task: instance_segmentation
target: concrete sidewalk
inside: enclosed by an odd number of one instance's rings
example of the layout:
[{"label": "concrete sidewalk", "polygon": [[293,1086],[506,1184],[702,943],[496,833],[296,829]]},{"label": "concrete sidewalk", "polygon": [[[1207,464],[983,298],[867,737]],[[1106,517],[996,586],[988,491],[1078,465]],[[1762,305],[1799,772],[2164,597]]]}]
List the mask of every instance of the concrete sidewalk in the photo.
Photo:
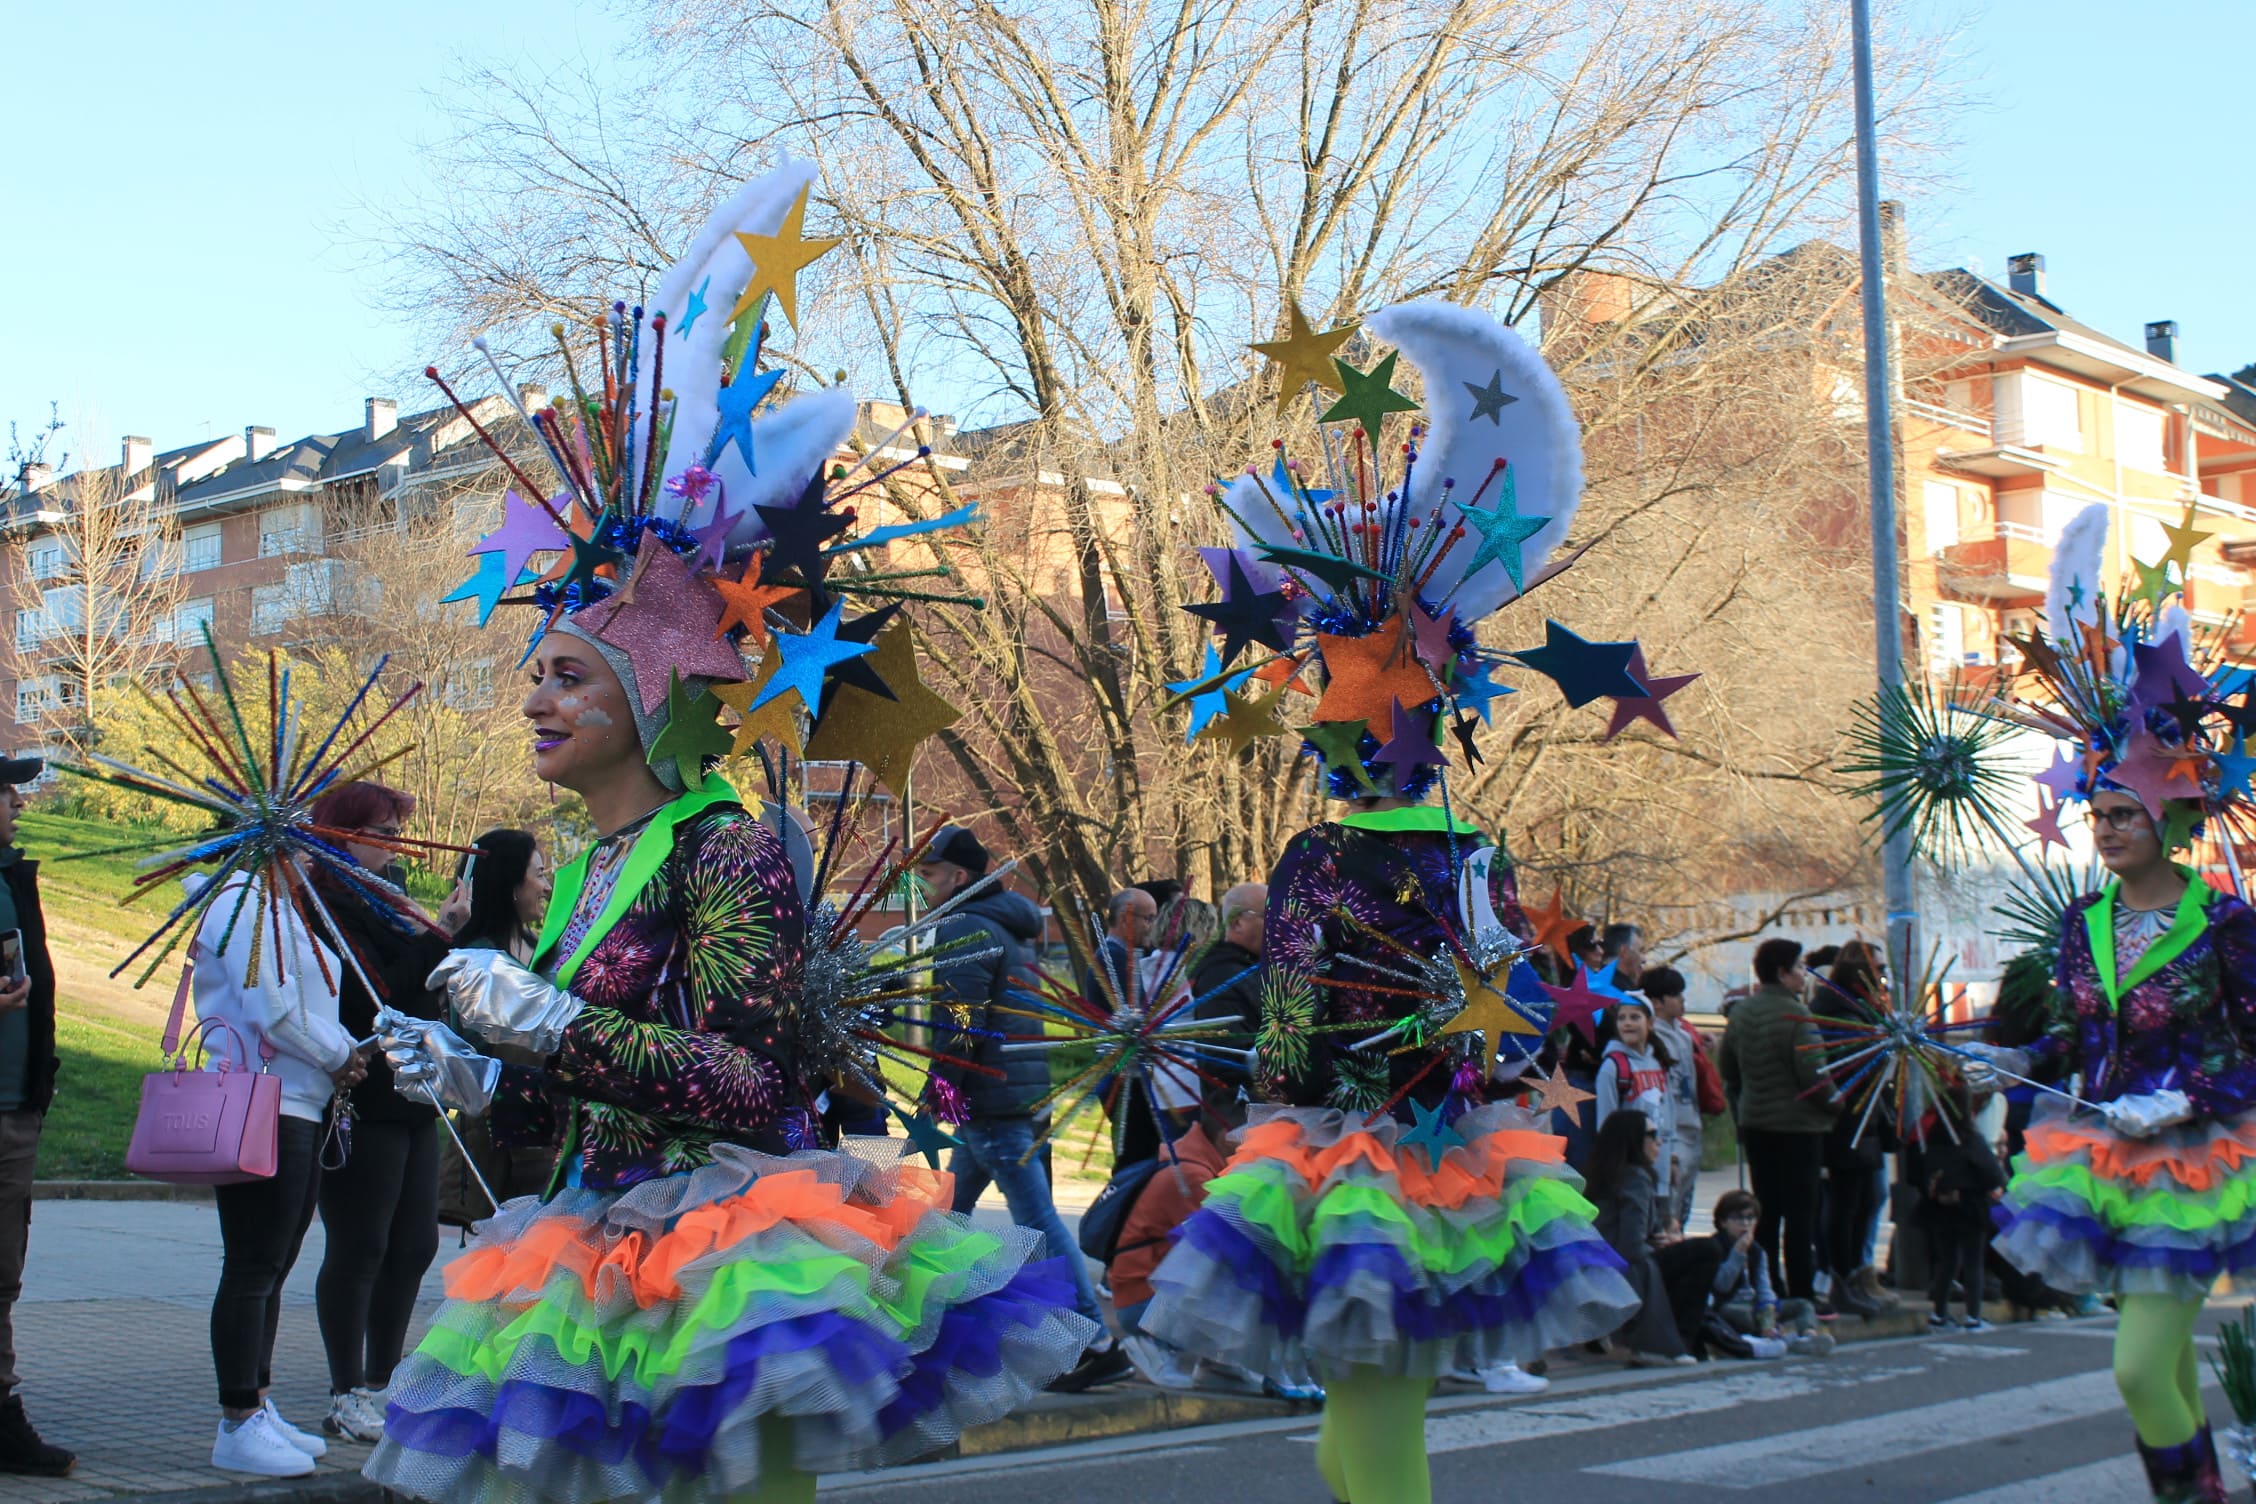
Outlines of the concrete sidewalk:
[{"label": "concrete sidewalk", "polygon": [[[208,1310],[221,1259],[216,1213],[207,1200],[41,1200],[35,1210],[25,1290],[15,1314],[27,1410],[46,1436],[80,1453],[79,1473],[60,1481],[0,1477],[0,1504],[58,1504],[113,1498],[286,1501],[376,1499],[380,1492],[357,1478],[366,1447],[336,1443],[313,1479],[256,1486],[207,1465],[217,1416],[208,1340]],[[958,1455],[989,1455],[1064,1442],[1287,1414],[1293,1407],[1257,1396],[1169,1391],[1128,1384],[1083,1396],[1046,1396],[1024,1412],[965,1437]],[[317,1221],[289,1283],[275,1361],[274,1397],[286,1417],[314,1430],[327,1405],[326,1371],[313,1306],[313,1287],[325,1244]],[[1891,1319],[1871,1325],[1843,1320],[1835,1328],[1844,1339],[1908,1334],[1924,1321],[1923,1306],[1908,1304]],[[441,1268],[458,1244],[450,1229],[423,1289],[426,1316],[441,1294]],[[1075,1225],[1093,1188],[1061,1185],[1061,1208]],[[1729,1171],[1702,1177],[1700,1205],[1706,1208],[1733,1180]],[[991,1194],[978,1215],[1001,1222],[1003,1211]],[[1562,1359],[1564,1369],[1595,1360]],[[1703,1210],[1692,1231],[1705,1231]]]}]

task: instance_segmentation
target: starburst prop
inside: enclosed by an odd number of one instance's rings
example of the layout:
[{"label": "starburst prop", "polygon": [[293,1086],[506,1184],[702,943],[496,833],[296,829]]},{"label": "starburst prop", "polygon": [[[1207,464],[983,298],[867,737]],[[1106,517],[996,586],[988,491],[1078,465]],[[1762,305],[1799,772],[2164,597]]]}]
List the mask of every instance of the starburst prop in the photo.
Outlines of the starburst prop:
[{"label": "starburst prop", "polygon": [[1093,997],[1054,971],[1043,970],[1031,985],[1022,984],[994,1011],[1027,1020],[1034,1028],[1006,1036],[1005,1052],[1032,1051],[1075,1056],[1072,1072],[1031,1108],[1035,1118],[1049,1111],[1051,1123],[1036,1143],[1056,1137],[1089,1111],[1101,1110],[1111,1119],[1115,1154],[1121,1153],[1130,1121],[1126,1106],[1133,1085],[1167,1141],[1175,1135],[1158,1110],[1154,1087],[1163,1075],[1225,1088],[1230,1084],[1212,1072],[1218,1064],[1241,1070],[1252,1057],[1251,1041],[1228,1020],[1201,1020],[1196,1015],[1198,1005],[1227,990],[1243,973],[1235,974],[1205,993],[1194,993],[1183,980],[1195,972],[1206,951],[1182,937],[1160,951],[1162,965],[1147,987],[1133,971],[1117,975],[1109,964],[1099,965]]},{"label": "starburst prop", "polygon": [[[413,682],[379,713],[364,713],[386,665],[380,659],[332,726],[309,748],[304,707],[293,691],[293,671],[269,655],[264,720],[245,711],[245,699],[206,626],[203,635],[213,681],[208,694],[176,671],[163,701],[140,685],[142,695],[181,732],[190,766],[149,744],[142,750],[163,769],[156,772],[95,752],[82,763],[57,758],[59,771],[200,811],[214,826],[186,845],[143,857],[126,903],[132,903],[195,866],[212,864],[211,880],[181,901],[110,973],[114,978],[147,955],[133,985],[143,985],[186,936],[196,933],[230,877],[248,874],[255,881],[237,886],[218,944],[223,951],[241,932],[251,946],[249,975],[258,978],[266,928],[275,934],[274,963],[280,972],[282,905],[293,904],[321,927],[347,965],[360,966],[310,876],[319,871],[403,930],[424,922],[404,892],[354,861],[345,849],[348,841],[402,854],[464,851],[441,843],[330,828],[313,821],[312,806],[329,789],[370,776],[411,749],[378,756],[371,747],[378,735],[423,687]],[[74,854],[80,858],[146,850],[145,844]],[[319,948],[315,950],[325,985],[337,985]]]},{"label": "starburst prop", "polygon": [[1941,865],[1954,866],[1968,858],[1986,834],[2019,856],[2017,844],[2008,833],[2009,798],[2021,781],[2006,749],[2013,727],[2003,720],[1966,709],[1922,679],[1887,689],[1858,706],[1852,731],[1855,753],[1839,770],[1867,779],[1852,792],[1878,801],[1870,819],[1879,819],[1888,835],[1909,830],[1915,848]]},{"label": "starburst prop", "polygon": [[[1938,946],[1904,995],[1910,1002],[1891,1001],[1877,1010],[1822,977],[1818,982],[1831,996],[1812,1005],[1819,1041],[1799,1048],[1819,1054],[1822,1071],[1856,1119],[1852,1143],[1860,1142],[1881,1104],[1888,1104],[1898,1125],[1908,1128],[1934,1106],[1955,1140],[1958,1128],[1952,1123],[1947,1079],[1975,1060],[1960,1045],[1990,1024],[1987,1018],[1952,1022],[1940,1005],[1950,962],[1937,967]],[[2082,1107],[2094,1105],[2070,1093],[1983,1061],[1979,1064],[1995,1075],[2047,1092]],[[1932,1012],[1924,1000],[1936,999]]]},{"label": "starburst prop", "polygon": [[2012,887],[1992,911],[2000,923],[1989,932],[2012,950],[2036,950],[2052,955],[2058,948],[2064,916],[2079,896],[2098,890],[2104,879],[2096,863],[2079,868],[2043,867],[2030,882]]}]

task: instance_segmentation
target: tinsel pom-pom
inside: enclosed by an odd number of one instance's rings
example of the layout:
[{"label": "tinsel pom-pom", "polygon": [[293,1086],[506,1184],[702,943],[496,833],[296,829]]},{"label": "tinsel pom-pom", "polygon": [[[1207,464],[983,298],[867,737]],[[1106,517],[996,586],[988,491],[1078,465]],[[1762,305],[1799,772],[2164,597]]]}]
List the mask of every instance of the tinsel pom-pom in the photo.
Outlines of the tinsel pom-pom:
[{"label": "tinsel pom-pom", "polygon": [[1451,1092],[1466,1098],[1475,1098],[1479,1092],[1483,1076],[1482,1063],[1479,1059],[1469,1058],[1459,1062],[1454,1071],[1451,1082]]},{"label": "tinsel pom-pom", "polygon": [[960,1089],[952,1082],[935,1074],[928,1081],[925,1097],[932,1119],[951,1126],[959,1125],[967,1121],[969,1116],[968,1105]]}]

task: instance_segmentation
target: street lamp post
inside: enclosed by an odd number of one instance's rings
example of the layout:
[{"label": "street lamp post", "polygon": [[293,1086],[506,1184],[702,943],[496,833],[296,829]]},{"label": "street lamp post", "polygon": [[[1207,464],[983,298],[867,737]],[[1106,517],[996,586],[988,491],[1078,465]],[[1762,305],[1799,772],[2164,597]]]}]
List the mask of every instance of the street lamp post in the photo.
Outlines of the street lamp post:
[{"label": "street lamp post", "polygon": [[[1852,16],[1857,167],[1869,501],[1873,564],[1876,662],[1880,690],[1884,694],[1901,689],[1904,680],[1897,531],[1897,490],[1894,449],[1892,354],[1887,316],[1886,269],[1879,195],[1870,0],[1852,0]],[[1900,826],[1885,835],[1883,849],[1884,889],[1891,980],[1899,1007],[1909,1002],[1914,914],[1910,830]]]}]

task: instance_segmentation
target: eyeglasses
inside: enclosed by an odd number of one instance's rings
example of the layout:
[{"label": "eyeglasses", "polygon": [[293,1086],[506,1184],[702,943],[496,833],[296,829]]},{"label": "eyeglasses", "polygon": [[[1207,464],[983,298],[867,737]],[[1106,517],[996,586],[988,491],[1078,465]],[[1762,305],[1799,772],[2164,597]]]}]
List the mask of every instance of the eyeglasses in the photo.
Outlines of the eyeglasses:
[{"label": "eyeglasses", "polygon": [[2110,809],[2087,808],[2084,816],[2085,822],[2095,829],[2103,827],[2119,833],[2127,833],[2138,829],[2150,819],[2144,808],[2135,805]]}]

